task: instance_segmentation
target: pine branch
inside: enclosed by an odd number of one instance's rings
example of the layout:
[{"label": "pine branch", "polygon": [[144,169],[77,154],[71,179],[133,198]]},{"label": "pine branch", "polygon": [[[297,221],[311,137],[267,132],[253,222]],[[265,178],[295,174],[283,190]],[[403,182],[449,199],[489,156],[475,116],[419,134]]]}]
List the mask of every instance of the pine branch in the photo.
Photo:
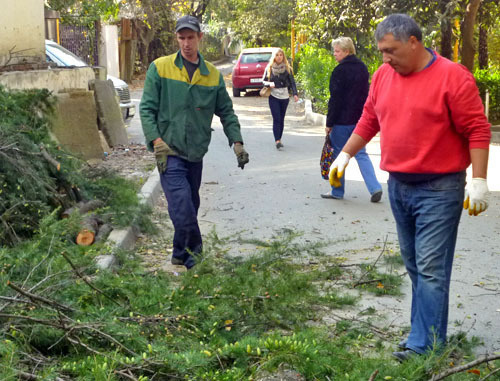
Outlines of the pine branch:
[{"label": "pine branch", "polygon": [[61,253],[61,254],[66,260],[80,279],[81,279],[91,288],[104,296],[115,304],[123,308],[123,306],[110,296],[95,286],[90,282],[87,279],[77,268],[72,262],[69,258],[66,253],[62,252]]},{"label": "pine branch", "polygon": [[23,289],[9,281],[8,280],[7,285],[8,286],[16,291],[21,294],[27,297],[31,300],[33,301],[37,301],[48,305],[57,309],[60,309],[73,312],[76,311],[70,307],[61,304],[57,302],[51,300],[29,292]]},{"label": "pine branch", "polygon": [[487,362],[500,359],[500,354],[496,355],[488,355],[482,356],[475,360],[466,364],[449,369],[432,377],[431,381],[436,381],[441,380],[449,376],[469,369],[485,362]]}]

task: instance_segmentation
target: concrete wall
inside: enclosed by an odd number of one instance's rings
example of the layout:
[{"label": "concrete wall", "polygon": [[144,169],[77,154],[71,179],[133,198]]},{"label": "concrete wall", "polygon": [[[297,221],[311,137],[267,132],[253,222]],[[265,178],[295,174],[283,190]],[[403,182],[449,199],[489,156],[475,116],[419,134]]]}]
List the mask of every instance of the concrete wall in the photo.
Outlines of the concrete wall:
[{"label": "concrete wall", "polygon": [[0,66],[5,65],[10,58],[9,64],[32,63],[41,63],[45,62],[45,51],[44,40],[45,36],[44,15],[44,0],[1,0],[0,25]]},{"label": "concrete wall", "polygon": [[120,77],[119,68],[119,59],[118,36],[118,27],[115,25],[103,25],[101,31],[101,42],[99,45],[99,65],[106,67],[108,74],[114,76],[118,78]]},{"label": "concrete wall", "polygon": [[26,71],[6,72],[0,75],[0,83],[6,87],[12,89],[46,88],[56,93],[66,89],[88,89],[88,81],[95,79],[95,75],[93,69],[89,67],[83,67],[72,69],[61,69],[39,70]]}]

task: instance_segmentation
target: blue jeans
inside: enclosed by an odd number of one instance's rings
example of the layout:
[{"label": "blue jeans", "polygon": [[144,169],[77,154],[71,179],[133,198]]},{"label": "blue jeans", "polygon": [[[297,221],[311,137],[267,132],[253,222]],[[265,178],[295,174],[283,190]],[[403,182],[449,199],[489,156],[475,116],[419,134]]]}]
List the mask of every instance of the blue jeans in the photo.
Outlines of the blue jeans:
[{"label": "blue jeans", "polygon": [[[377,192],[382,190],[382,186],[377,180],[373,166],[364,146],[355,156],[358,165],[366,186],[370,194]],[[351,135],[355,127],[354,125],[334,125],[330,134],[330,139],[334,152],[334,158],[336,158]],[[340,180],[342,182],[340,187],[336,188],[332,186],[331,194],[336,198],[343,199],[345,188],[345,174]]]},{"label": "blue jeans", "polygon": [[423,353],[437,344],[443,345],[446,341],[450,280],[458,227],[462,211],[465,182],[465,172],[440,176],[434,180],[417,183],[408,183],[400,182],[391,175],[388,181],[389,199],[396,223],[401,254],[412,283],[411,329],[406,346],[418,353]]},{"label": "blue jeans", "polygon": [[200,254],[202,250],[202,239],[197,219],[197,215],[200,204],[199,189],[201,184],[202,170],[203,165],[202,162],[191,162],[175,156],[169,156],[167,162],[167,168],[165,172],[160,175],[161,184],[167,200],[168,206],[168,212],[174,226],[173,251],[172,256],[183,261],[185,265],[188,269],[195,265],[195,261],[192,255]]},{"label": "blue jeans", "polygon": [[269,105],[271,112],[273,120],[273,132],[275,141],[281,140],[283,134],[284,126],[284,122],[287,108],[289,103],[289,99],[280,99],[276,98],[271,95],[269,98]]}]

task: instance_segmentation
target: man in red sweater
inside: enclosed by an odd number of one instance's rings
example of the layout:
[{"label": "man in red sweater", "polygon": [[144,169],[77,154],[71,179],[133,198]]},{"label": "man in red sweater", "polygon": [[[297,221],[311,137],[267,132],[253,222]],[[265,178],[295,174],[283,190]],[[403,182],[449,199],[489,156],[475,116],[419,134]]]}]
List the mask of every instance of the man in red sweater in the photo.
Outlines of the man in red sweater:
[{"label": "man in red sweater", "polygon": [[[488,190],[486,181],[489,146],[491,132],[473,75],[464,67],[444,58],[422,44],[422,33],[415,21],[407,15],[393,14],[380,23],[375,32],[378,48],[383,57],[383,64],[373,76],[367,100],[361,117],[353,133],[330,169],[331,182],[342,177],[349,160],[376,135],[380,132],[381,158],[380,168],[389,172],[388,189],[390,203],[396,223],[401,254],[412,283],[411,329],[408,338],[399,343],[400,350],[392,354],[400,361],[446,343],[449,291],[454,252],[462,206],[475,216],[487,209]],[[466,169],[472,162],[472,179],[465,188]]]}]

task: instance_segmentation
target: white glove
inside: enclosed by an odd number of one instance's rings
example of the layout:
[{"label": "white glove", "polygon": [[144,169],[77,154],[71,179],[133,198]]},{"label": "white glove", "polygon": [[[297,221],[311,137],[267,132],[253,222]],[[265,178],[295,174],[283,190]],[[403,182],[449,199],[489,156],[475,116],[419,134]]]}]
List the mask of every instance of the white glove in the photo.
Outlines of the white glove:
[{"label": "white glove", "polygon": [[488,206],[487,198],[489,193],[486,179],[482,178],[473,178],[471,183],[466,186],[465,192],[465,196],[463,205],[464,209],[468,209],[469,215],[473,215],[476,216],[480,213],[486,210]]},{"label": "white glove", "polygon": [[341,151],[330,167],[329,178],[330,185],[339,188],[341,185],[340,179],[343,175],[345,169],[348,164],[351,157],[347,152]]}]

